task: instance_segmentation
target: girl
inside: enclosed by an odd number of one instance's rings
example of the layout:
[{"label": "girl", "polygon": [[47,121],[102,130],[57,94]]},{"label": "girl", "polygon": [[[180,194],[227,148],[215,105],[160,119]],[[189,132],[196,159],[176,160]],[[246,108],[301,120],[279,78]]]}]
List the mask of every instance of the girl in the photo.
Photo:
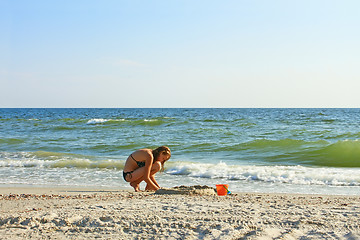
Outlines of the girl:
[{"label": "girl", "polygon": [[163,168],[164,164],[171,156],[171,152],[169,148],[165,146],[161,146],[153,150],[151,149],[141,149],[134,152],[127,158],[124,168],[123,172],[123,176],[125,181],[129,182],[136,192],[140,191],[139,184],[144,180],[147,184],[145,190],[152,191],[157,191],[160,187],[154,177],[159,170]]}]

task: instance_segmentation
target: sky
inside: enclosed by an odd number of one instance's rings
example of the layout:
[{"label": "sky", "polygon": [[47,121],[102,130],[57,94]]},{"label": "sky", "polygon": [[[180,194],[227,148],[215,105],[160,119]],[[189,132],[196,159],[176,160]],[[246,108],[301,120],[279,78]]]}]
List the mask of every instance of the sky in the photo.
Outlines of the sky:
[{"label": "sky", "polygon": [[360,107],[360,13],[360,0],[271,0],[238,0],[234,1],[190,0],[127,0],[95,0],[43,0],[0,0],[0,107],[215,107]]}]

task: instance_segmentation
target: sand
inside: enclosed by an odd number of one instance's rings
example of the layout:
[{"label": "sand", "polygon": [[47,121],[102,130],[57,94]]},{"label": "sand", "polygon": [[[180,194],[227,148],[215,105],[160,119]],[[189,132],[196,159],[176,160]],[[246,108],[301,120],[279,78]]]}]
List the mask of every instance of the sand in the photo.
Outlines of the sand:
[{"label": "sand", "polygon": [[180,239],[360,239],[360,196],[328,196],[284,194],[234,193],[227,196],[218,196],[211,190],[191,188],[187,189],[168,189],[158,193],[148,192],[137,193],[127,190],[66,189],[26,188],[8,188],[2,187],[0,191],[0,239]]}]

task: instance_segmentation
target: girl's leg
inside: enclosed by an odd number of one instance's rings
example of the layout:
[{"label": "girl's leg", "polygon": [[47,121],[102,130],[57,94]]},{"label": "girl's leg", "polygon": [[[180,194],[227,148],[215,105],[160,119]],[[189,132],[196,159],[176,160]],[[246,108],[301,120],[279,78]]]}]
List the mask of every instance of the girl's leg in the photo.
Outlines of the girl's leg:
[{"label": "girl's leg", "polygon": [[145,172],[144,169],[144,167],[141,167],[132,172],[131,177],[131,179],[129,175],[126,177],[126,181],[130,182],[130,185],[134,188],[135,192],[136,192],[140,191],[139,186],[140,182],[143,181],[143,177]]},{"label": "girl's leg", "polygon": [[[129,179],[130,184],[134,189],[136,192],[140,191],[139,185],[144,179],[145,172],[145,168],[143,167],[137,169],[132,173],[132,177],[133,178]],[[152,166],[150,174],[152,176],[161,169],[161,164],[157,162],[155,162]]]}]

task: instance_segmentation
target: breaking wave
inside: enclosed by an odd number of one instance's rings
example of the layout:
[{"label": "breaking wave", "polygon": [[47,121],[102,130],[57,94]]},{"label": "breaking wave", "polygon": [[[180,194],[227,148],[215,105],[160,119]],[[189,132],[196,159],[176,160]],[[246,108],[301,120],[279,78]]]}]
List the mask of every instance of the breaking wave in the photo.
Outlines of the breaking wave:
[{"label": "breaking wave", "polygon": [[[266,166],[260,165],[229,165],[223,162],[217,163],[204,163],[180,161],[168,161],[165,166],[165,173],[171,175],[176,175],[196,178],[223,179],[238,181],[258,181],[270,183],[284,183],[289,184],[312,185],[347,186],[360,186],[360,180],[359,169],[355,168],[336,168],[293,165],[270,165]],[[123,169],[124,165],[124,160],[108,159],[101,159],[90,156],[76,154],[47,152],[37,151],[39,152],[17,152],[13,153],[5,152],[0,152],[0,168],[31,168],[64,169],[68,168],[77,169],[112,169],[118,171]]]},{"label": "breaking wave", "polygon": [[215,178],[232,180],[253,181],[258,181],[272,183],[281,183],[305,185],[319,185],[342,186],[360,186],[360,176],[358,173],[359,169],[350,169],[328,168],[315,167],[293,166],[255,166],[228,165],[222,162],[217,164],[180,163],[166,170],[167,173],[173,175],[184,175],[196,178]]}]

